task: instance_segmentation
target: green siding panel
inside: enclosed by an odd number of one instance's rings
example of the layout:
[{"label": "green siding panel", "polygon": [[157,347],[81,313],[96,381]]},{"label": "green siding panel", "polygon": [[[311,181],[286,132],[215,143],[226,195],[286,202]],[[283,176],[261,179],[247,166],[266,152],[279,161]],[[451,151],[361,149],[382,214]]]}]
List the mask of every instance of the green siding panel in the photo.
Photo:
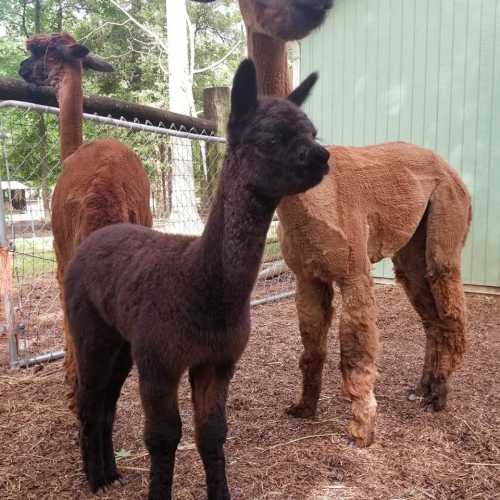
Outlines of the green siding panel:
[{"label": "green siding panel", "polygon": [[[404,140],[433,149],[447,159],[460,173],[473,196],[473,223],[462,261],[465,283],[500,287],[500,5],[498,0],[338,0],[325,24],[301,44],[301,72],[303,77],[315,70],[320,70],[320,83],[305,107],[318,128],[321,140],[328,144],[365,145],[394,140]],[[392,277],[392,264],[386,260],[375,266],[375,276]]]}]

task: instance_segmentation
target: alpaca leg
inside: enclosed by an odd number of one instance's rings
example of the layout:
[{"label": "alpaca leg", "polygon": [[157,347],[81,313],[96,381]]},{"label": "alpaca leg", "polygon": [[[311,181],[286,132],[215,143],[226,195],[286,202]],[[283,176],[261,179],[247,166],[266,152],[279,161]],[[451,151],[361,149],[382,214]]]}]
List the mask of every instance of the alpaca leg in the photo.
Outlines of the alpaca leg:
[{"label": "alpaca leg", "polygon": [[316,279],[312,280],[307,280],[297,277],[297,288],[296,303],[299,321],[299,327],[304,350],[300,360],[300,367],[303,375],[302,394],[300,402],[290,407],[286,413],[296,417],[313,417],[316,413],[317,405],[321,390],[323,366],[326,358],[327,342],[327,336],[331,324],[333,311],[332,303],[333,297],[333,286]]},{"label": "alpaca leg", "polygon": [[73,343],[73,339],[69,331],[69,326],[65,311],[64,314],[63,320],[64,338],[64,379],[67,389],[66,396],[68,400],[68,407],[71,412],[76,415],[78,412],[76,397],[76,363]]},{"label": "alpaca leg", "polygon": [[111,436],[106,435],[106,411],[108,391],[113,379],[113,369],[123,341],[117,333],[102,321],[90,304],[81,299],[77,311],[70,312],[71,331],[74,339],[75,357],[77,369],[77,390],[76,394],[78,413],[80,424],[80,444],[84,471],[89,482],[90,488],[94,493],[116,479],[113,474],[109,478],[106,473],[105,436],[112,450]]},{"label": "alpaca leg", "polygon": [[222,366],[207,365],[190,369],[190,379],[195,418],[196,440],[197,446],[204,465],[206,476],[208,500],[230,500],[230,494],[228,489],[225,468],[224,445],[227,433],[227,427],[225,410],[229,384],[235,367],[231,364]]},{"label": "alpaca leg", "polygon": [[349,431],[356,445],[362,447],[368,446],[374,441],[377,403],[374,394],[374,385],[376,377],[375,361],[378,344],[378,333],[376,327],[376,311],[373,290],[373,282],[369,274],[345,281],[341,285],[341,289],[343,301],[340,325],[341,360],[340,364],[343,380],[343,392],[351,399],[353,417],[349,427]]},{"label": "alpaca leg", "polygon": [[449,377],[459,364],[465,351],[465,319],[466,305],[460,270],[461,262],[461,253],[469,228],[471,217],[470,200],[465,190],[452,183],[442,183],[437,188],[430,199],[427,221],[426,259],[427,267],[427,278],[434,298],[438,319],[433,326],[432,333],[435,346],[430,363],[432,367],[430,379],[426,385],[425,403],[437,411],[446,407]]},{"label": "alpaca leg", "polygon": [[68,405],[69,409],[73,414],[77,415],[76,388],[76,363],[74,351],[73,338],[70,331],[64,300],[64,269],[59,266],[57,273],[57,278],[59,286],[59,295],[60,301],[63,311],[63,330],[64,352],[64,379],[67,389],[66,397],[68,398]]},{"label": "alpaca leg", "polygon": [[130,345],[124,341],[112,365],[111,379],[106,392],[104,410],[103,443],[104,472],[107,484],[111,483],[120,478],[120,474],[117,472],[112,436],[116,410],[117,401],[120,395],[121,389],[132,367],[132,359],[130,351]]},{"label": "alpaca leg", "polygon": [[422,319],[426,335],[426,344],[423,373],[417,392],[424,399],[424,404],[437,411],[441,410],[446,406],[449,377],[462,357],[465,346],[465,302],[458,264],[459,256],[454,271],[440,266],[426,253],[427,244],[425,231],[426,225],[422,223],[412,239],[394,258],[396,277],[403,286],[412,304]]},{"label": "alpaca leg", "polygon": [[461,361],[466,348],[465,327],[465,298],[462,284],[458,256],[456,266],[441,266],[430,259],[428,264],[429,270],[427,278],[434,298],[439,319],[435,323],[430,331],[433,335],[434,349],[429,364],[433,367],[430,376],[425,378],[424,395],[424,403],[437,411],[446,408],[448,389],[448,379]]},{"label": "alpaca leg", "polygon": [[416,389],[416,393],[426,398],[430,395],[429,390],[435,358],[436,348],[435,340],[436,334],[436,325],[438,317],[433,296],[428,283],[425,277],[425,262],[422,262],[421,268],[415,265],[419,259],[412,261],[403,260],[402,256],[399,254],[393,260],[395,266],[394,268],[397,281],[402,285],[411,303],[420,317],[422,321],[426,335],[426,341],[423,370],[420,382]]},{"label": "alpaca leg", "polygon": [[176,450],[182,434],[182,426],[178,408],[177,394],[179,381],[179,375],[161,370],[159,362],[149,362],[138,364],[140,383],[140,393],[145,415],[145,430],[144,435],[145,443],[150,455],[151,462],[150,477],[149,500],[164,500],[171,499],[171,494]]},{"label": "alpaca leg", "polygon": [[426,342],[423,371],[420,382],[416,390],[417,394],[422,395],[425,402],[431,395],[430,390],[432,375],[436,361],[437,346],[436,342],[439,320],[434,297],[429,283],[426,277],[426,224],[424,219],[407,245],[394,256],[393,260],[396,279],[402,286],[415,310],[421,318],[426,335]]}]

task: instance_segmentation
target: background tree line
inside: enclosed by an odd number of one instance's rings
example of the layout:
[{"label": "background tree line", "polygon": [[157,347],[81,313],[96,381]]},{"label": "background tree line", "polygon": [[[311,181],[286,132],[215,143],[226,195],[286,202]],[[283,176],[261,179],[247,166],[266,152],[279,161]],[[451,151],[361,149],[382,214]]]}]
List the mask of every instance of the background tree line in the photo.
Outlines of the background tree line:
[{"label": "background tree line", "polygon": [[[233,0],[221,0],[215,5],[204,5],[184,0],[0,0],[0,76],[16,77],[19,64],[25,57],[25,39],[35,33],[44,32],[67,31],[97,54],[114,64],[115,72],[107,74],[87,72],[84,79],[84,93],[109,95],[116,98],[169,109],[169,74],[167,17],[172,1],[185,3],[187,10],[187,29],[175,31],[175,44],[187,44],[189,52],[187,76],[190,105],[183,113],[198,114],[203,110],[203,89],[210,86],[229,85],[233,74],[244,53],[244,34],[237,2]],[[0,112],[0,130],[9,134],[8,160],[12,170],[9,176],[42,188],[44,201],[48,208],[49,188],[54,184],[60,169],[56,118],[30,112],[6,110]],[[159,178],[158,204],[168,205],[164,184],[170,151],[163,141],[155,141],[149,134],[135,133],[128,130],[106,128],[106,135],[113,135],[130,144],[139,155],[152,176]],[[197,144],[193,149],[193,166],[197,190],[206,172],[202,152]],[[103,128],[92,123],[86,123],[84,133],[85,141],[103,134]]]}]

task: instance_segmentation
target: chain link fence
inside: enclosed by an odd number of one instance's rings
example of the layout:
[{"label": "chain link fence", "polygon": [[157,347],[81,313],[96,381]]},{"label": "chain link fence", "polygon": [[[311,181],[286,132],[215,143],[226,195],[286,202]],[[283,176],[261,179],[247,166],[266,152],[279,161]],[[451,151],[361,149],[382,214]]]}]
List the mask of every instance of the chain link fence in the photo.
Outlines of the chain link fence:
[{"label": "chain link fence", "polygon": [[[0,349],[9,355],[11,366],[24,366],[57,358],[63,356],[62,313],[55,276],[56,263],[53,249],[50,216],[50,201],[53,188],[61,171],[57,109],[22,102],[0,101],[0,179],[2,183],[2,195],[0,215],[4,222],[4,244],[9,250],[3,254],[4,268],[11,269],[11,276],[3,276],[1,290],[3,302],[0,315]],[[223,138],[177,130],[174,126],[156,127],[133,122],[90,115],[84,115],[84,138],[88,141],[101,137],[113,137],[128,145],[139,155],[150,178],[151,188],[150,202],[156,230],[175,233],[200,234],[203,229],[216,188],[217,175],[223,160],[225,142]],[[253,306],[294,294],[293,277],[283,264],[276,232],[277,222],[275,217],[269,232],[260,274],[252,298]]]}]

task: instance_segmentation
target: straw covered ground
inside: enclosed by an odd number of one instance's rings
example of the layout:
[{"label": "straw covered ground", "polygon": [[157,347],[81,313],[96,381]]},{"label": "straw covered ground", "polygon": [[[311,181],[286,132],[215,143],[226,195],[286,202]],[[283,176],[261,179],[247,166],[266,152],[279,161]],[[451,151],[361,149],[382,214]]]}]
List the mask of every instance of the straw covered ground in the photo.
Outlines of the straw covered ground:
[{"label": "straw covered ground", "polygon": [[[469,315],[469,349],[464,363],[453,379],[448,409],[438,415],[424,411],[416,401],[408,401],[408,392],[418,379],[422,363],[424,337],[417,317],[398,287],[379,286],[377,290],[381,344],[377,390],[379,409],[377,441],[370,449],[351,449],[345,437],[350,414],[349,404],[340,397],[338,364],[339,348],[336,336],[332,329],[319,414],[315,420],[297,420],[284,415],[284,408],[297,397],[300,383],[298,360],[301,349],[293,300],[253,308],[253,335],[232,384],[228,405],[229,437],[226,447],[229,482],[234,499],[500,499],[500,297],[468,295]],[[0,372],[0,499],[91,499],[81,471],[77,441],[77,424],[65,409],[61,362],[36,369]],[[142,416],[137,389],[137,377],[134,371],[125,384],[119,407],[115,435],[118,462],[124,476],[124,485],[116,487],[101,497],[112,499],[144,498],[147,488],[149,462],[142,442]],[[177,455],[174,499],[205,499],[202,467],[194,446],[188,385],[184,379],[180,397],[185,434]]]}]

